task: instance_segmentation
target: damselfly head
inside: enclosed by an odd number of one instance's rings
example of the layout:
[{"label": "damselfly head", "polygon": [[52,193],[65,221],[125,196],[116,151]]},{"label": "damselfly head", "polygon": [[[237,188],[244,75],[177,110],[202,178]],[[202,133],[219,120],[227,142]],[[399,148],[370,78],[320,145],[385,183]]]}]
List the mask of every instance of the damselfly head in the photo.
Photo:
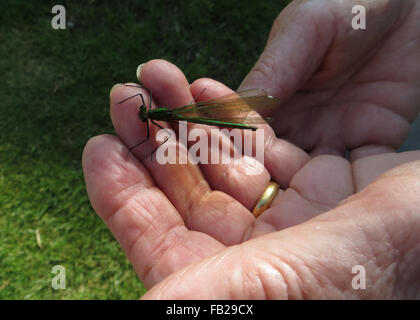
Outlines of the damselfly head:
[{"label": "damselfly head", "polygon": [[147,111],[147,107],[145,105],[141,105],[139,110],[139,114],[138,114],[140,119],[144,122],[146,122],[148,118]]}]

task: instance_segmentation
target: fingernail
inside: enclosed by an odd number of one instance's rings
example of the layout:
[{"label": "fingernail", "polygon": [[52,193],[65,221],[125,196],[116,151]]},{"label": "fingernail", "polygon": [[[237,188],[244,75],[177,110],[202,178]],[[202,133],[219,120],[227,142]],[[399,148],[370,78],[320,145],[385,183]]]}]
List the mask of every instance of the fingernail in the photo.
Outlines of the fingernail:
[{"label": "fingernail", "polygon": [[141,71],[143,67],[145,64],[146,63],[143,63],[141,64],[137,67],[136,74],[138,80],[140,80]]},{"label": "fingernail", "polygon": [[114,84],[110,91],[110,94],[111,96],[111,92],[117,87],[121,85],[121,83],[116,83],[118,84]]}]

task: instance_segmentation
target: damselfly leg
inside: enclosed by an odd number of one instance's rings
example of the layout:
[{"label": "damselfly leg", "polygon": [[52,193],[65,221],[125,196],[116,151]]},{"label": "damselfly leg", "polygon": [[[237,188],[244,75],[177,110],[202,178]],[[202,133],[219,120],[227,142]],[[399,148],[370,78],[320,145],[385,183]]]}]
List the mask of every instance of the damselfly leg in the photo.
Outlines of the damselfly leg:
[{"label": "damselfly leg", "polygon": [[[150,137],[150,135],[149,120],[156,126],[163,130],[169,135],[160,145],[153,149],[150,156],[151,156],[151,161],[152,159],[153,153],[162,145],[166,142],[168,141],[171,136],[171,132],[161,126],[151,119],[147,119],[145,122],[146,122],[147,130],[147,134],[146,138],[128,149],[127,156],[134,149],[146,142]],[[149,94],[149,105],[147,111],[148,112],[153,109],[152,108],[152,90],[145,87],[135,85],[123,84],[124,86],[133,87],[146,90]],[[117,103],[120,104],[137,96],[140,96],[142,100],[142,106],[140,106],[140,109],[143,105],[147,108],[142,92],[137,94],[133,95]]]}]

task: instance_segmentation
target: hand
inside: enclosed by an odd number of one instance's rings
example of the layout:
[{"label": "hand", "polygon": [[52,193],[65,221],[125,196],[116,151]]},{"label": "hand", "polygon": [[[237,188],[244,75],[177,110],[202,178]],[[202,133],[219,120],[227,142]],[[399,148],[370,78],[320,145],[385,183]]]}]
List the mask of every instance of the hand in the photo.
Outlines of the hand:
[{"label": "hand", "polygon": [[[420,109],[420,67],[418,60],[420,53],[420,1],[360,1],[353,0],[341,1],[305,0],[292,2],[279,16],[274,24],[266,47],[257,63],[243,82],[240,89],[260,87],[285,101],[278,111],[277,121],[273,126],[278,136],[288,140],[313,155],[324,154],[344,155],[348,150],[351,161],[369,155],[395,151],[408,135],[410,123],[414,121]],[[366,6],[366,30],[353,30],[351,24],[353,16],[352,7],[358,3]]]},{"label": "hand", "polygon": [[[159,165],[149,159],[153,138],[126,159],[127,146],[132,146],[145,136],[145,126],[137,118],[138,101],[131,100],[122,105],[115,104],[138,91],[121,85],[111,92],[111,115],[118,137],[102,136],[91,139],[84,150],[83,162],[88,192],[93,206],[118,239],[141,279],[150,289],[143,298],[418,298],[420,234],[419,198],[420,162],[403,163],[420,159],[419,152],[396,154],[390,152],[400,144],[418,110],[415,106],[419,92],[418,69],[414,60],[419,48],[417,29],[419,5],[413,1],[369,1],[368,30],[348,33],[348,11],[338,7],[343,1],[295,1],[278,19],[273,29],[268,46],[256,66],[244,82],[242,88],[261,87],[284,100],[280,120],[273,125],[278,133],[314,155],[331,154],[311,158],[298,147],[275,137],[273,130],[265,125],[265,171],[259,176],[244,175],[244,165]],[[165,61],[151,61],[143,67],[139,80],[153,91],[153,98],[158,105],[176,107],[183,106],[206,87],[200,101],[232,92],[221,84],[209,79],[196,80],[190,87],[180,70]],[[249,211],[262,193],[270,179],[279,182],[283,189],[271,207],[256,221]],[[352,288],[352,269],[357,264],[366,269],[366,291]],[[351,164],[340,156],[350,149]]]},{"label": "hand", "polygon": [[[160,165],[150,159],[156,129],[152,126],[152,138],[127,157],[127,147],[135,144],[146,135],[145,126],[138,118],[139,99],[132,99],[122,104],[116,103],[140,91],[133,87],[118,86],[111,91],[111,117],[119,138],[107,135],[92,138],[86,145],[83,156],[83,165],[88,193],[94,208],[119,241],[142,281],[150,289],[143,298],[215,298],[219,299],[282,298],[419,298],[418,277],[420,241],[420,217],[418,211],[420,203],[420,161],[414,162],[390,171],[355,195],[351,196],[385,171],[402,163],[420,158],[419,152],[400,154],[384,154],[360,159],[351,165],[341,157],[326,155],[310,159],[302,150],[274,136],[269,126],[263,126],[266,132],[265,172],[257,177],[244,175],[244,164],[232,165]],[[204,89],[201,100],[226,94],[232,91],[219,83],[209,79],[196,80],[190,87],[182,72],[166,61],[154,60],[143,66],[139,80],[153,91],[153,99],[161,106],[179,107],[188,103]],[[258,199],[272,175],[283,183],[285,191],[281,192],[271,207],[256,220],[249,211]],[[366,270],[366,290],[352,289],[352,268],[361,264]],[[288,229],[280,229],[300,223]]]}]

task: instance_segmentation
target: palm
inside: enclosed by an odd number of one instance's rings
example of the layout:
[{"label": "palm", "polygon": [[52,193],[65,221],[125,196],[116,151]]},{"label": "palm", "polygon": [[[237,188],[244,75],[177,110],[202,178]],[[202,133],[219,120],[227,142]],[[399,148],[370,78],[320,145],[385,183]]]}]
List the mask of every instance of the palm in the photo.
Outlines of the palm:
[{"label": "palm", "polygon": [[[295,292],[278,290],[284,286],[283,281],[297,285],[293,275],[301,266],[301,259],[307,260],[303,266],[311,270],[318,270],[317,281],[329,279],[331,272],[348,274],[351,267],[344,264],[326,264],[320,269],[318,263],[337,253],[341,256],[350,255],[354,260],[348,260],[353,265],[359,261],[375,259],[378,252],[371,247],[379,233],[380,244],[389,252],[389,243],[383,239],[383,224],[393,216],[385,214],[379,221],[375,214],[386,213],[396,200],[412,204],[406,210],[401,210],[386,230],[387,234],[394,234],[392,245],[404,244],[404,250],[398,254],[405,259],[405,252],[410,252],[420,241],[417,230],[418,218],[407,224],[409,213],[415,211],[419,197],[417,192],[404,192],[395,194],[395,186],[403,186],[410,191],[413,186],[407,178],[409,167],[399,178],[398,171],[386,179],[377,183],[352,201],[347,199],[348,205],[332,210],[338,203],[365,186],[383,172],[399,164],[420,158],[418,151],[398,156],[394,154],[380,155],[357,160],[352,169],[344,159],[333,156],[323,156],[312,159],[291,178],[290,186],[256,222],[250,213],[237,201],[225,193],[214,191],[203,197],[197,190],[198,184],[191,183],[197,172],[194,167],[187,166],[182,169],[178,166],[158,168],[144,158],[142,165],[134,157],[126,158],[126,149],[117,137],[103,136],[91,140],[86,148],[84,156],[84,168],[89,195],[95,209],[116,236],[143,282],[149,287],[161,282],[155,289],[148,293],[154,298],[259,298],[304,297]],[[340,297],[328,288],[320,291],[318,285],[307,290],[308,297]],[[392,296],[380,288],[366,293],[369,297],[405,297],[405,292],[395,291]],[[376,210],[372,215],[351,204],[361,202],[371,203]],[[380,272],[373,270],[374,274],[383,274],[391,261],[381,256]],[[392,281],[398,281],[399,277],[412,279],[411,273],[395,273]],[[244,283],[241,277],[231,277],[236,274],[259,275]],[[305,283],[314,282],[310,274],[302,273],[299,278]],[[359,239],[345,244],[345,250],[340,247],[341,239]],[[254,196],[254,187],[243,185],[243,190]],[[344,292],[341,297],[355,297],[357,292]],[[401,267],[405,271],[406,263],[415,264],[420,261],[407,260]],[[255,281],[263,285],[264,290],[255,290]],[[296,227],[277,232],[273,232],[298,223]],[[301,223],[325,211],[329,211],[305,223]],[[365,235],[364,242],[360,243],[360,231]],[[201,181],[199,189],[205,190],[205,181]],[[160,185],[165,194],[154,186],[154,182]],[[272,272],[282,274],[272,279]],[[191,200],[197,200],[197,205],[192,205]],[[228,247],[244,242],[242,246]],[[408,240],[406,234],[414,235]],[[418,172],[413,162],[412,168]],[[228,280],[229,287],[224,286]]]},{"label": "palm", "polygon": [[[409,130],[409,124],[416,118],[418,110],[417,102],[420,96],[419,81],[420,70],[412,67],[417,58],[419,47],[420,28],[414,26],[420,18],[420,3],[413,1],[396,1],[381,5],[379,13],[372,12],[367,14],[367,30],[352,31],[350,26],[352,1],[348,2],[344,8],[336,6],[335,1],[327,2],[330,7],[320,12],[311,7],[310,1],[306,12],[299,12],[300,16],[295,24],[288,24],[286,28],[282,26],[285,22],[286,16],[280,16],[273,30],[266,50],[255,67],[242,84],[242,88],[259,86],[282,98],[286,102],[278,112],[274,127],[279,136],[286,138],[306,150],[315,154],[325,153],[342,155],[347,151],[371,145],[397,148],[401,145]],[[296,37],[302,36],[304,41],[292,42],[287,39],[289,31]],[[331,19],[331,14],[337,17],[334,26],[328,23]],[[348,12],[345,19],[337,19],[343,12]],[[267,75],[272,68],[272,74]]]}]

